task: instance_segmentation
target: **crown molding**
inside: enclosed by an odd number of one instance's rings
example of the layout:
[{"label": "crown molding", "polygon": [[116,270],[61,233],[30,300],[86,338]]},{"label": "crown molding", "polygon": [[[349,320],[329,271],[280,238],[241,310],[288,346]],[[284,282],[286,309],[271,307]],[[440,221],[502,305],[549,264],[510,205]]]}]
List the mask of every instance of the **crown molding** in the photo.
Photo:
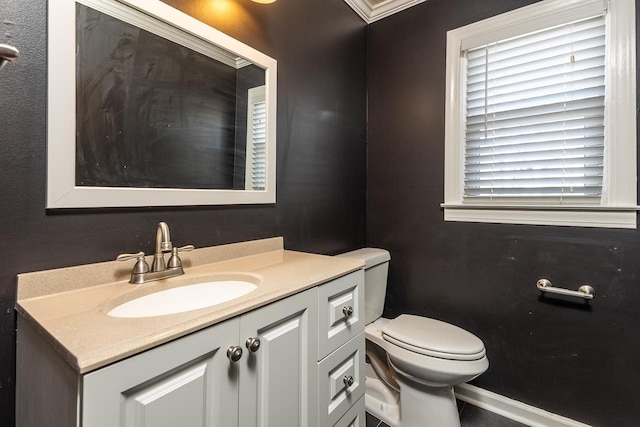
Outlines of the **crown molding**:
[{"label": "crown molding", "polygon": [[368,0],[344,0],[367,24],[371,23],[396,13],[423,2],[427,0],[386,0],[379,2]]}]

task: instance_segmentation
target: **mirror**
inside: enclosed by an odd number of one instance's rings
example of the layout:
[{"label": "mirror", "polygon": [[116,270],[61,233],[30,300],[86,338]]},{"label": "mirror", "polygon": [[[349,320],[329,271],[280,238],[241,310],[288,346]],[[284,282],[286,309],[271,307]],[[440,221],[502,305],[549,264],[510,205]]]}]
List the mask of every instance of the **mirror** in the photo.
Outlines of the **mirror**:
[{"label": "mirror", "polygon": [[158,0],[65,0],[49,8],[48,189],[47,208],[83,207],[201,205],[275,202],[275,127],[276,61]]}]

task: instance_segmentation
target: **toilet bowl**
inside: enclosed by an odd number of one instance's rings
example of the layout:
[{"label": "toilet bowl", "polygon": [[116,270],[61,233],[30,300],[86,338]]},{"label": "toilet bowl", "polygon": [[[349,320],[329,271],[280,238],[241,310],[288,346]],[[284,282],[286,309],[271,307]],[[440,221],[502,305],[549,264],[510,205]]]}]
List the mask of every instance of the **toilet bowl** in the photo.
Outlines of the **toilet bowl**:
[{"label": "toilet bowl", "polygon": [[365,264],[365,334],[367,345],[366,387],[365,402],[366,410],[392,427],[460,427],[460,422],[453,387],[476,377],[488,369],[488,360],[483,342],[477,337],[464,329],[438,320],[419,316],[404,314],[394,319],[382,318],[390,254],[383,249],[365,248],[338,256],[361,259]]}]

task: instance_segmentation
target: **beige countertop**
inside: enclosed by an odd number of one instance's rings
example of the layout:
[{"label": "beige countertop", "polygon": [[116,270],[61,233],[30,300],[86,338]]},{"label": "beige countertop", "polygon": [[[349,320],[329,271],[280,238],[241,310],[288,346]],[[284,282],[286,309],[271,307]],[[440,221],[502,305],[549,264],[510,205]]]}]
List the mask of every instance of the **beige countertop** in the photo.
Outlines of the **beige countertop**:
[{"label": "beige countertop", "polygon": [[[274,238],[198,249],[182,256],[185,272],[183,276],[135,285],[127,283],[133,263],[108,262],[18,275],[17,311],[80,373],[85,373],[267,304],[362,268],[363,262],[356,260],[283,250],[282,238]],[[213,306],[177,314],[140,318],[112,318],[105,313],[118,305],[144,295],[166,289],[212,280],[232,280],[240,276],[258,285],[256,290],[240,298]]]}]

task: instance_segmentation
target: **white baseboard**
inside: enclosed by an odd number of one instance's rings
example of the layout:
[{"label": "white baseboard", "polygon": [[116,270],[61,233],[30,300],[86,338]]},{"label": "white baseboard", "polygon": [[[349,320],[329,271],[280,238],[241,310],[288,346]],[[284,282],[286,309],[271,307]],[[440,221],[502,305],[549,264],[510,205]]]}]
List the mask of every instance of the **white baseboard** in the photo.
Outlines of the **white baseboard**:
[{"label": "white baseboard", "polygon": [[455,387],[455,395],[460,400],[498,414],[505,417],[532,427],[590,427],[589,425],[555,414],[546,411],[469,384],[462,384]]}]

